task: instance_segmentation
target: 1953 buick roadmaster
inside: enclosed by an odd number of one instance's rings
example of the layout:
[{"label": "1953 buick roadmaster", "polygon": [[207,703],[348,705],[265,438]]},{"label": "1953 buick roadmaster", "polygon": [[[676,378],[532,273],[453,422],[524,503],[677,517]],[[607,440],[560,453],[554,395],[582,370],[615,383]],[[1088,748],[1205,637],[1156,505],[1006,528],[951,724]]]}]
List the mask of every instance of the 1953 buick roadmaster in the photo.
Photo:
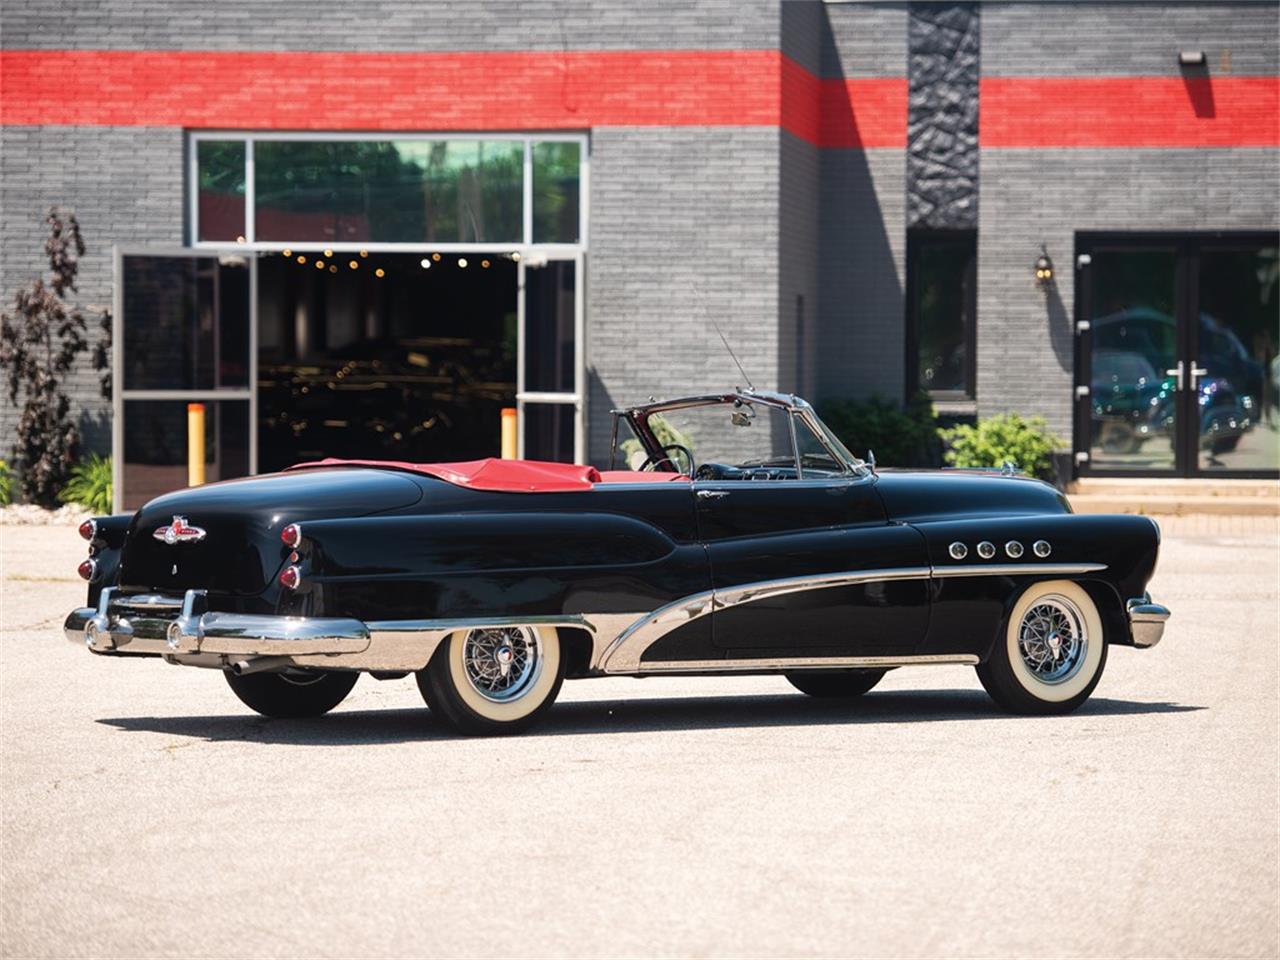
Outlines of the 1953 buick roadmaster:
[{"label": "1953 buick roadmaster", "polygon": [[269,717],[319,716],[340,703],[364,671],[381,680],[413,674],[430,709],[460,731],[492,734],[523,728],[549,709],[566,677],[780,673],[806,695],[851,698],[868,692],[890,668],[932,664],[970,664],[996,703],[1014,712],[1063,713],[1083,703],[1100,680],[1110,645],[1150,647],[1160,640],[1169,612],[1145,593],[1157,559],[1159,530],[1143,516],[1073,516],[1066,498],[1046,484],[1006,472],[884,472],[850,454],[803,400],[788,395],[739,390],[638,406],[614,412],[612,469],[523,461],[424,464],[336,461],[302,464],[278,474],[211,484],[160,496],[133,514],[91,519],[80,528],[91,549],[79,572],[89,581],[88,605],[69,614],[64,632],[99,656],[161,658],[171,663],[219,669],[242,702]]}]

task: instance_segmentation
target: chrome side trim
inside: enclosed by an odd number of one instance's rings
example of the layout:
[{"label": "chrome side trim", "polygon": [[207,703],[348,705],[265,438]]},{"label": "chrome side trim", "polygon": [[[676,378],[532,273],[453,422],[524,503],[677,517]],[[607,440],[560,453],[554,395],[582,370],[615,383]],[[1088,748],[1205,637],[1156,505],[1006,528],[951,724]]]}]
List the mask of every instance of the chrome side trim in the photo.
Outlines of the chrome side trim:
[{"label": "chrome side trim", "polygon": [[715,592],[715,609],[721,609],[754,601],[798,592],[870,582],[902,580],[927,579],[930,575],[930,567],[912,567],[851,571],[822,575],[778,579],[733,587]]},{"label": "chrome side trim", "polygon": [[642,616],[619,634],[606,648],[600,658],[599,669],[605,673],[636,673],[643,652],[661,637],[681,626],[711,613],[715,607],[715,591],[705,591],[676,601],[660,608],[652,613]]},{"label": "chrome side trim", "polygon": [[599,670],[612,674],[634,674],[640,672],[642,655],[652,644],[671,631],[715,611],[751,602],[799,592],[888,580],[929,579],[929,567],[914,567],[852,571],[759,582],[699,593],[673,602],[634,622],[609,643],[600,658]]},{"label": "chrome side trim", "polygon": [[1152,602],[1150,594],[1145,592],[1142,597],[1129,599],[1125,604],[1134,646],[1138,648],[1149,648],[1156,645],[1161,640],[1167,620],[1171,617],[1171,611],[1162,605]]},{"label": "chrome side trim", "polygon": [[1090,563],[1060,564],[1019,563],[1017,564],[976,564],[936,567],[932,568],[932,577],[939,578],[994,576],[1051,575],[1079,575],[1107,570],[1106,564]]},{"label": "chrome side trim", "polygon": [[807,657],[682,661],[645,661],[638,672],[645,674],[693,673],[745,673],[801,670],[874,669],[919,665],[977,665],[980,659],[974,655],[952,655],[926,655],[887,657]]}]

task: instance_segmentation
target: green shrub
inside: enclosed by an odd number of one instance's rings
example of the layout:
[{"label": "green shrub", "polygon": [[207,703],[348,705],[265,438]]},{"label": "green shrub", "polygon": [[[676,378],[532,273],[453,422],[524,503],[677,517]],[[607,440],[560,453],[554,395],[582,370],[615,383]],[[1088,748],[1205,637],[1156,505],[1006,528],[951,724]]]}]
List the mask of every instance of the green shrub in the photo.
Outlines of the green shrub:
[{"label": "green shrub", "polygon": [[113,499],[112,466],[111,458],[93,454],[72,467],[70,480],[57,496],[62,502],[78,504],[98,515],[111,514]]},{"label": "green shrub", "polygon": [[874,451],[878,465],[889,467],[937,467],[941,465],[941,443],[935,413],[931,402],[923,392],[914,398],[904,407],[878,394],[866,400],[843,400],[823,404],[819,411],[821,418],[853,453],[860,457],[866,457],[868,449]]},{"label": "green shrub", "polygon": [[13,479],[11,470],[6,461],[0,459],[0,506],[9,505],[12,501],[12,495]]},{"label": "green shrub", "polygon": [[1039,417],[1025,419],[1015,413],[982,419],[977,426],[962,425],[943,431],[942,435],[948,446],[945,457],[947,463],[958,467],[984,467],[1001,468],[1006,461],[1013,463],[1016,468],[1040,479],[1050,481],[1054,480],[1053,452],[1067,446],[1063,440],[1050,432],[1044,419]]}]

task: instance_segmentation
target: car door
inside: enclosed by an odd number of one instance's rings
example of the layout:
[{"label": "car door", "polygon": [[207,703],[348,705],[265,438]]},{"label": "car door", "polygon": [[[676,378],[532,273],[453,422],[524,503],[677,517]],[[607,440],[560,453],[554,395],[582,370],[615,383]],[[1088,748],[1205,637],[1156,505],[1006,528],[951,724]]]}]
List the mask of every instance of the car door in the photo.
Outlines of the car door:
[{"label": "car door", "polygon": [[707,550],[716,602],[712,620],[712,641],[729,659],[800,656],[891,656],[912,654],[926,633],[929,611],[929,567],[924,539],[910,526],[890,522],[875,488],[876,477],[867,475],[771,480],[700,480],[693,483],[699,534]]}]

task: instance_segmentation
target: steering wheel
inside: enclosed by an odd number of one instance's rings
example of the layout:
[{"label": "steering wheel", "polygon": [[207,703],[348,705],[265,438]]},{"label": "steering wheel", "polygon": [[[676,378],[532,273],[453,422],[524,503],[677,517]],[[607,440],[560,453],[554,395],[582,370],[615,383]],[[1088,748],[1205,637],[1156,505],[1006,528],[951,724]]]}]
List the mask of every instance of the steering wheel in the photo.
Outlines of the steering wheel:
[{"label": "steering wheel", "polygon": [[694,472],[695,464],[693,455],[688,448],[678,443],[672,443],[663,446],[661,451],[665,454],[669,451],[681,452],[688,461],[688,470],[681,470],[679,465],[675,460],[668,456],[658,458],[646,457],[645,461],[640,465],[639,471],[654,472],[661,463],[669,463],[676,468],[676,472],[682,472],[690,475]]}]

